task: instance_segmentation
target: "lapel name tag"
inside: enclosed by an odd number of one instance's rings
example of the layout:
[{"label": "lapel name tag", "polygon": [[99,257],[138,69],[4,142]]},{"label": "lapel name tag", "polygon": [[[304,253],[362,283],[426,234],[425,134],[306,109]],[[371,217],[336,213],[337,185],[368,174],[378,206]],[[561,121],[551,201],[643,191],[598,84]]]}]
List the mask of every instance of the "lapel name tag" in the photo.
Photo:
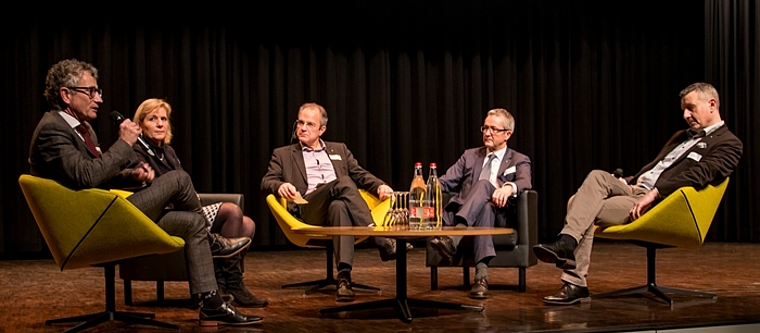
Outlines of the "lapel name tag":
[{"label": "lapel name tag", "polygon": [[693,160],[697,162],[699,162],[701,159],[702,155],[698,153],[694,152],[690,152],[687,157],[688,158]]},{"label": "lapel name tag", "polygon": [[337,154],[329,154],[330,161],[331,160],[335,160],[339,161],[342,160],[341,156]]}]

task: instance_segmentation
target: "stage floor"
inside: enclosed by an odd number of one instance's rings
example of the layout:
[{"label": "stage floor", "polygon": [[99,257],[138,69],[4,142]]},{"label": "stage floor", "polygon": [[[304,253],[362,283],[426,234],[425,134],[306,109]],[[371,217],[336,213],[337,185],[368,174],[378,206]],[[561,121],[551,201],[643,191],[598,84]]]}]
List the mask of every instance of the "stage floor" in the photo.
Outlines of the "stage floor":
[{"label": "stage floor", "polygon": [[[760,328],[760,264],[755,262],[760,254],[760,244],[708,243],[697,250],[666,249],[658,251],[657,280],[659,285],[710,291],[718,295],[717,300],[674,296],[675,304],[672,308],[654,296],[595,299],[586,304],[567,306],[546,306],[540,297],[552,294],[560,287],[560,271],[550,264],[541,263],[527,270],[527,293],[516,292],[517,269],[493,268],[489,270],[492,298],[484,301],[471,300],[467,296],[469,288],[462,287],[462,268],[439,268],[439,290],[431,291],[429,270],[425,265],[423,244],[416,244],[408,259],[408,297],[485,306],[484,312],[452,310],[423,310],[412,308],[414,320],[408,324],[401,322],[394,311],[362,311],[320,316],[318,309],[336,305],[333,286],[304,297],[301,288],[281,289],[280,284],[319,279],[325,276],[325,255],[323,250],[306,250],[250,252],[245,261],[245,282],[257,296],[267,298],[271,304],[263,309],[239,309],[244,312],[264,317],[263,324],[241,328],[219,327],[220,331],[269,332],[464,332],[618,332],[651,331],[747,324]],[[0,332],[60,332],[74,325],[68,324],[45,326],[44,320],[96,312],[104,310],[102,268],[89,268],[60,272],[52,260],[29,261],[9,260],[0,262],[0,315]],[[598,241],[594,248],[589,284],[592,294],[641,285],[646,283],[646,255],[644,249],[630,244]],[[197,322],[198,312],[187,308],[187,282],[167,282],[166,301],[160,304],[155,301],[155,282],[133,282],[135,306],[126,307],[123,302],[123,282],[116,278],[117,309],[123,311],[155,312],[157,320],[179,324],[183,332],[202,331]],[[356,303],[393,297],[395,293],[395,263],[380,261],[377,250],[364,248],[357,250],[353,275],[354,282],[381,287],[381,293],[356,289]],[[109,322],[89,331],[110,332],[162,332],[162,329]]]}]

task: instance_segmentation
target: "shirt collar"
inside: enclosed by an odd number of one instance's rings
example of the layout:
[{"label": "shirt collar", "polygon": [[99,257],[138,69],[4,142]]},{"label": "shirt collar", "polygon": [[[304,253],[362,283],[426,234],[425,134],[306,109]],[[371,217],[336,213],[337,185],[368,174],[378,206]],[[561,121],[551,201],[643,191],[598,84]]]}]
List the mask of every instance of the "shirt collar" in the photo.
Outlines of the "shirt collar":
[{"label": "shirt collar", "polygon": [[306,146],[301,142],[299,140],[299,143],[301,146],[302,151],[307,152],[321,152],[326,150],[326,146],[325,142],[321,139],[319,140],[320,146],[320,148],[318,149],[314,149],[310,147]]},{"label": "shirt collar", "polygon": [[73,128],[74,128],[81,124],[80,123],[78,120],[69,114],[63,111],[58,111],[58,112],[67,123]]},{"label": "shirt collar", "polygon": [[506,144],[505,147],[501,149],[494,152],[491,152],[486,149],[487,155],[486,153],[486,157],[487,159],[490,154],[496,154],[495,159],[502,161],[505,155],[507,148]]},{"label": "shirt collar", "polygon": [[722,126],[724,125],[724,121],[720,121],[720,122],[707,127],[697,133],[690,129],[686,131],[690,139],[703,137],[712,133]]}]

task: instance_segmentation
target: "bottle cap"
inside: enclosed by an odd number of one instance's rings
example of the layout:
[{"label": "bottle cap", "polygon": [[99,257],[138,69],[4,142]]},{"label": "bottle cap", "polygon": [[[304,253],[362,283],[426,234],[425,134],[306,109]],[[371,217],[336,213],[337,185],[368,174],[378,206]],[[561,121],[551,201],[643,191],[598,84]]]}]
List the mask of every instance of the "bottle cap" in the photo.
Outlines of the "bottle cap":
[{"label": "bottle cap", "polygon": [[416,162],[415,165],[415,167],[422,167],[422,163],[420,162]]},{"label": "bottle cap", "polygon": [[437,164],[435,163],[430,163],[430,168],[437,168]]}]

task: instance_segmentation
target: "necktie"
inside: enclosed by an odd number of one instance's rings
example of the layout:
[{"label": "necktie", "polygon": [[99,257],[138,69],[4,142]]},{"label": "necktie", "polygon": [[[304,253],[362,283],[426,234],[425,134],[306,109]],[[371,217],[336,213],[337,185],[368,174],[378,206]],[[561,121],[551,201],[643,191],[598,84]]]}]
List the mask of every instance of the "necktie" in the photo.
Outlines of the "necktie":
[{"label": "necktie", "polygon": [[493,161],[496,156],[495,154],[490,154],[487,158],[489,159],[488,160],[484,166],[479,177],[479,180],[489,180],[490,182],[491,170],[492,166],[491,165]]},{"label": "necktie", "polygon": [[84,140],[89,150],[98,158],[100,157],[100,154],[96,148],[87,128],[82,124],[80,123],[79,125],[74,128],[80,133]]}]

